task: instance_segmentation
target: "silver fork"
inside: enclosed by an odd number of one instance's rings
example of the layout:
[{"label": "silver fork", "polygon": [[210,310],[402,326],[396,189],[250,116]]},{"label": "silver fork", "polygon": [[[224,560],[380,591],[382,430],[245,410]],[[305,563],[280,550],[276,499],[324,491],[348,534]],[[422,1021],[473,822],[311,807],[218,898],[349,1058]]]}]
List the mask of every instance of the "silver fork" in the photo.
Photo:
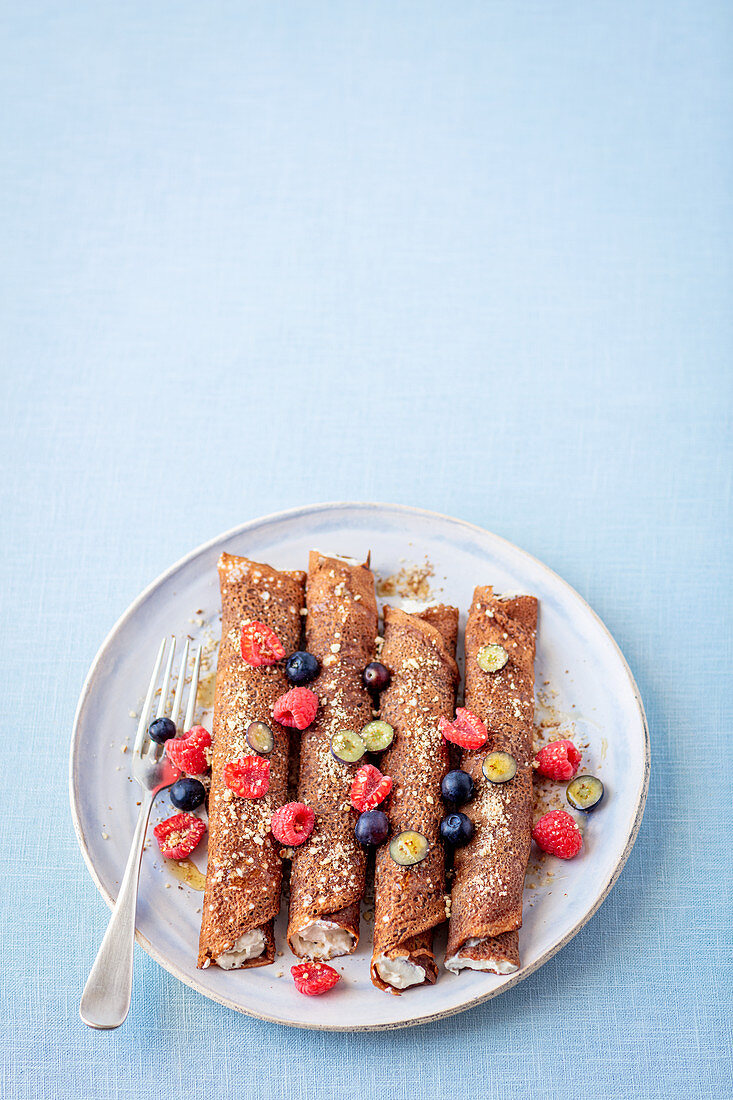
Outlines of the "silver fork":
[{"label": "silver fork", "polygon": [[[131,1002],[136,908],[140,865],[150,811],[156,795],[173,784],[179,774],[164,754],[164,746],[149,740],[148,731],[158,679],[168,640],[162,640],[139,721],[132,758],[132,776],[142,788],[143,796],[127,862],[116,902],[105,934],[83,992],[80,1005],[80,1016],[84,1023],[93,1028],[110,1029],[120,1026],[127,1016]],[[189,656],[189,640],[186,639],[180,664],[171,716],[178,732]],[[183,730],[189,730],[193,724],[201,661],[201,646],[195,656]],[[165,715],[176,643],[172,637],[155,718]]]}]

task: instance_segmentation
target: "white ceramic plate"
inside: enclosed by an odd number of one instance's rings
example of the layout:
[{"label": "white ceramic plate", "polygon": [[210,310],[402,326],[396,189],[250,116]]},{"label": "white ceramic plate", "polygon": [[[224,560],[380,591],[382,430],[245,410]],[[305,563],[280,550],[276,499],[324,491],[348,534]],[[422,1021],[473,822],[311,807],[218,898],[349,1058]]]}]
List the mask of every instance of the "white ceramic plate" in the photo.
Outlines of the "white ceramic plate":
[{"label": "white ceramic plate", "polygon": [[[334,962],[344,973],[338,987],[326,996],[309,1000],[296,993],[288,970],[295,960],[286,949],[273,966],[241,971],[195,969],[202,894],[175,879],[153,842],[143,856],[137,917],[137,938],[142,947],[172,974],[214,1000],[251,1015],[294,1026],[340,1030],[378,1029],[405,1026],[456,1013],[502,992],[532,973],[572,938],[605,898],[628,856],[640,825],[648,783],[649,745],[643,705],[627,663],[604,625],[579,595],[547,567],[508,542],[484,530],[452,518],[396,505],[338,503],[309,506],[246,523],[192,552],[147,588],[123,615],[102,646],[90,670],[79,701],[71,747],[70,792],[73,818],[82,852],[100,892],[110,906],[116,897],[134,826],[138,788],[129,779],[129,755],[121,750],[134,739],[136,713],[162,636],[218,637],[219,595],[215,562],[223,549],[283,568],[304,568],[311,548],[362,558],[371,549],[373,567],[383,578],[427,557],[435,570],[430,582],[436,597],[460,607],[462,627],[475,584],[493,584],[497,591],[535,593],[541,603],[537,658],[538,716],[558,723],[585,745],[583,769],[601,776],[607,789],[603,805],[586,820],[582,855],[568,863],[549,857],[528,875],[521,938],[522,970],[509,976],[463,971],[458,976],[442,972],[436,985],[415,988],[398,997],[377,990],[370,982],[371,925],[363,921],[358,954]],[[167,796],[159,796],[150,825],[172,813]],[[276,925],[277,943],[284,949],[285,912]]]}]

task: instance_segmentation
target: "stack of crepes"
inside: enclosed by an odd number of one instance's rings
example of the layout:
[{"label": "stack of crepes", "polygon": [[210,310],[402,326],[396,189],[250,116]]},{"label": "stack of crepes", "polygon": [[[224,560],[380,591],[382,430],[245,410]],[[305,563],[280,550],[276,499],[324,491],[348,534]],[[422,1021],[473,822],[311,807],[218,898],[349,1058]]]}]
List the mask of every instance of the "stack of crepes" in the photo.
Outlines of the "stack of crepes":
[{"label": "stack of crepes", "polygon": [[[243,660],[241,652],[241,628],[251,620],[264,623],[275,631],[287,653],[299,648],[305,577],[303,572],[279,572],[266,565],[224,553],[218,563],[222,604],[222,635],[217,668],[213,736],[212,780],[208,806],[209,822],[208,862],[199,949],[198,967],[205,968],[213,963],[225,969],[266,965],[274,960],[273,920],[280,907],[282,860],[269,831],[272,813],[287,800],[287,790],[290,732],[272,719],[273,702],[289,688],[281,663],[254,668]],[[271,727],[275,743],[270,760],[270,785],[266,796],[256,799],[237,798],[224,782],[224,769],[227,762],[254,754],[244,737],[252,721],[263,721]]]},{"label": "stack of crepes", "polygon": [[438,973],[433,952],[433,929],[446,919],[444,848],[438,832],[442,815],[441,782],[449,766],[448,746],[437,726],[441,716],[452,717],[459,674],[455,659],[459,610],[441,604],[414,615],[386,606],[384,610],[385,632],[381,660],[391,673],[390,685],[381,697],[380,717],[394,727],[394,741],[381,760],[381,770],[392,777],[394,785],[386,808],[392,836],[409,829],[424,834],[429,846],[427,857],[413,866],[399,866],[390,856],[388,844],[380,846],[376,855],[374,937],[371,971],[373,984],[394,993],[409,986],[435,982]]},{"label": "stack of crepes", "polygon": [[[474,799],[462,808],[473,822],[475,833],[469,845],[456,851],[446,967],[453,972],[466,968],[506,974],[515,971],[520,965],[518,935],[522,920],[522,892],[530,848],[533,807],[532,781],[535,637],[537,622],[537,599],[529,596],[498,598],[490,587],[477,587],[466,626],[466,672],[465,707],[485,722],[489,741],[478,750],[462,752],[461,767],[472,776],[476,790]],[[490,784],[482,773],[482,763],[489,752],[505,752],[516,758],[516,777],[505,783]],[[484,672],[477,661],[479,651],[486,645],[500,645],[508,654],[507,663],[497,672]]]},{"label": "stack of crepes", "polygon": [[321,673],[311,686],[319,697],[319,709],[313,724],[301,734],[298,799],[315,810],[315,828],[307,844],[295,849],[292,868],[288,942],[296,956],[321,959],[352,953],[358,944],[360,907],[365,881],[365,855],[354,834],[355,817],[349,799],[355,769],[335,758],[331,751],[331,737],[342,729],[357,732],[372,719],[372,700],[362,681],[362,671],[373,658],[378,623],[374,579],[368,565],[311,551],[309,558],[306,631],[307,649],[321,661]]}]

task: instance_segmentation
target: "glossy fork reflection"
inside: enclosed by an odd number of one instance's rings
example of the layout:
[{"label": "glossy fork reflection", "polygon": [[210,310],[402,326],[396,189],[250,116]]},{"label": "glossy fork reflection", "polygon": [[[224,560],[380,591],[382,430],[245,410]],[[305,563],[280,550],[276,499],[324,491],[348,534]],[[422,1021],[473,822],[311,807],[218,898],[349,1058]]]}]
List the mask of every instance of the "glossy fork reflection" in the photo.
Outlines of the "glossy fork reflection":
[{"label": "glossy fork reflection", "polygon": [[[164,746],[151,741],[148,734],[159,677],[167,646],[167,639],[162,639],[139,721],[132,757],[132,776],[144,792],[119,893],[103,940],[83,992],[80,1005],[81,1018],[88,1026],[103,1029],[115,1028],[124,1022],[130,1007],[132,987],[135,920],[140,865],[150,811],[157,793],[173,784],[179,774],[164,754]],[[183,727],[179,725],[189,661],[190,643],[185,639],[170,717],[178,731],[191,729],[194,718],[201,662],[201,647],[196,650]],[[176,638],[171,638],[156,710],[155,718],[165,717],[176,646]]]}]

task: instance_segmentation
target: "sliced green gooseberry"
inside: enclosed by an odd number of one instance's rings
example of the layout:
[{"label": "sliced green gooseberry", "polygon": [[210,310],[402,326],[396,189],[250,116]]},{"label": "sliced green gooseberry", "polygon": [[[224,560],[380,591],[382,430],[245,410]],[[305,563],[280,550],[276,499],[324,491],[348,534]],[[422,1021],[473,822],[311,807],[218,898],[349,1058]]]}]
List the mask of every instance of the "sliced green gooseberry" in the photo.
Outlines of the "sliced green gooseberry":
[{"label": "sliced green gooseberry", "polygon": [[581,775],[572,780],[568,785],[566,792],[567,800],[573,808],[587,812],[596,808],[603,798],[604,794],[604,786],[600,779],[591,775]]},{"label": "sliced green gooseberry", "polygon": [[422,861],[428,853],[429,845],[425,836],[417,831],[409,830],[400,833],[394,837],[389,846],[389,853],[393,860],[400,866],[412,866]]},{"label": "sliced green gooseberry", "polygon": [[332,737],[330,743],[332,755],[341,762],[350,764],[359,761],[364,755],[366,751],[366,746],[360,735],[354,731],[344,729],[336,732]]},{"label": "sliced green gooseberry", "polygon": [[502,784],[510,781],[515,777],[517,770],[517,761],[511,754],[504,752],[491,752],[485,758],[482,765],[483,774],[488,781],[495,784]]},{"label": "sliced green gooseberry", "polygon": [[484,672],[491,673],[498,671],[504,667],[509,659],[509,655],[506,649],[502,646],[498,644],[490,644],[481,647],[476,656],[476,660],[479,666]]},{"label": "sliced green gooseberry", "polygon": [[384,750],[392,743],[394,736],[394,728],[388,723],[381,720],[375,720],[366,724],[359,733],[366,747],[367,751],[372,752],[380,752]]},{"label": "sliced green gooseberry", "polygon": [[255,752],[262,755],[267,755],[273,751],[274,745],[274,736],[270,727],[265,723],[261,721],[254,721],[248,727],[245,736],[246,741],[249,747]]}]

